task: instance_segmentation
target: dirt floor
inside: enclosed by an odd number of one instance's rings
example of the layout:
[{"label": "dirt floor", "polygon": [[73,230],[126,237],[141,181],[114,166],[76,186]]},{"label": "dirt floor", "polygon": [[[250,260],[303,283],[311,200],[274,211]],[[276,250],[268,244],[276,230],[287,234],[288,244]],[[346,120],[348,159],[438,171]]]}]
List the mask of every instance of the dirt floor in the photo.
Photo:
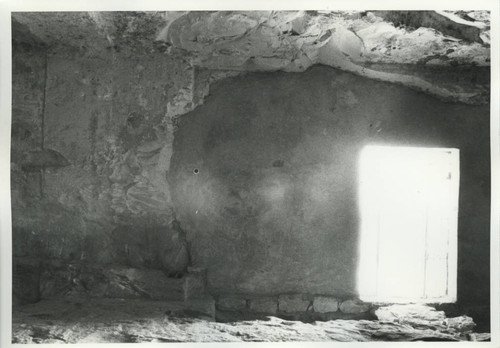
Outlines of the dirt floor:
[{"label": "dirt floor", "polygon": [[469,317],[446,318],[443,313],[426,306],[387,307],[376,313],[380,320],[337,320],[308,323],[285,320],[275,317],[268,317],[264,320],[242,321],[227,323],[219,323],[200,311],[187,309],[184,305],[157,301],[137,300],[90,299],[84,300],[61,299],[57,300],[44,300],[35,304],[18,306],[13,309],[12,343],[88,343],[111,342],[119,343],[150,342],[226,342],[259,341],[275,342],[286,341],[338,341],[342,342],[361,341],[482,341],[489,340],[490,334],[473,333],[474,324]]}]

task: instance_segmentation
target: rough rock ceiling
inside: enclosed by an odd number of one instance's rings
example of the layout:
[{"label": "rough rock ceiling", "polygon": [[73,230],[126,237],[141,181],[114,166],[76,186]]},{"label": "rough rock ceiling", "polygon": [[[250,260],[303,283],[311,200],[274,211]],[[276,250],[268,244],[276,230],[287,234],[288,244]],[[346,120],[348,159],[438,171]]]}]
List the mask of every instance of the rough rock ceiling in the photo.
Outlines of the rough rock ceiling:
[{"label": "rough rock ceiling", "polygon": [[[160,52],[188,59],[192,66],[210,69],[240,72],[249,71],[277,71],[300,72],[315,64],[323,64],[371,78],[398,83],[433,94],[443,99],[475,104],[487,103],[489,99],[489,78],[476,78],[476,71],[482,71],[482,76],[489,76],[490,55],[489,42],[489,12],[483,11],[255,11],[194,12],[84,12],[62,13],[14,13],[15,25],[25,28],[52,49],[69,48],[82,49],[94,55],[106,54],[110,49],[127,51],[131,54]],[[460,69],[471,78],[452,79],[444,72]]]}]

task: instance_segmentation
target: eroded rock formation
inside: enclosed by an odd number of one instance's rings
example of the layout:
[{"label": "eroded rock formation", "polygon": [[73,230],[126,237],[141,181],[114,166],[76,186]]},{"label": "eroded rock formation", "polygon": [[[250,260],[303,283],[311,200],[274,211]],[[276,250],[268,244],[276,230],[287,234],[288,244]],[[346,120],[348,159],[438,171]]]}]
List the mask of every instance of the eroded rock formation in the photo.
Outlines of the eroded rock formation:
[{"label": "eroded rock formation", "polygon": [[483,103],[489,98],[481,83],[472,86],[458,81],[451,81],[443,76],[423,76],[418,69],[410,69],[403,73],[384,68],[384,64],[417,64],[430,67],[489,66],[489,17],[486,11],[257,11],[194,12],[93,13],[20,14],[15,15],[16,20],[31,28],[31,32],[50,45],[66,46],[83,48],[97,55],[109,48],[120,49],[126,47],[133,52],[163,50],[171,54],[180,55],[189,60],[190,65],[215,70],[258,71],[302,71],[315,64],[324,64],[371,78],[403,84],[448,99],[471,103]]}]

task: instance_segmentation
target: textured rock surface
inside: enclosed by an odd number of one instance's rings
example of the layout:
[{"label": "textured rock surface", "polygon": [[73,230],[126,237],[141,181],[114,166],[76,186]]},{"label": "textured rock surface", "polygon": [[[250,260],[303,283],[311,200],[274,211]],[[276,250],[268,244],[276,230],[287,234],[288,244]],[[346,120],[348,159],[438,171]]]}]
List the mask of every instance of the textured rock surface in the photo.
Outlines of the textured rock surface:
[{"label": "textured rock surface", "polygon": [[402,25],[415,28],[422,27],[426,27],[434,29],[444,34],[458,39],[472,42],[489,43],[485,38],[481,37],[481,33],[489,31],[489,20],[484,21],[477,21],[473,18],[477,15],[484,19],[484,14],[479,11],[457,11],[454,13],[451,11],[374,11],[375,14],[396,25]]},{"label": "textured rock surface", "polygon": [[437,311],[433,308],[425,305],[414,304],[410,305],[395,305],[378,308],[375,312],[375,314],[380,321],[398,321],[411,324],[419,324],[419,321],[430,321],[439,324],[443,323],[446,317],[444,311]]},{"label": "textured rock surface", "polygon": [[257,11],[195,12],[108,12],[36,14],[30,13],[18,13],[14,15],[15,20],[23,24],[48,45],[76,49],[84,48],[98,55],[110,49],[120,50],[126,47],[133,47],[133,53],[140,50],[163,51],[175,55],[188,53],[187,58],[192,66],[203,67],[216,70],[257,71],[303,71],[316,63],[325,64],[371,78],[400,83],[444,98],[474,103],[484,103],[489,95],[478,85],[465,87],[459,82],[455,82],[451,88],[433,86],[427,79],[417,75],[386,72],[382,69],[370,69],[365,63],[413,64],[447,66],[464,65],[489,66],[489,14],[485,11],[379,11],[372,12],[354,11]]},{"label": "textured rock surface", "polygon": [[216,308],[219,310],[238,311],[246,309],[246,300],[242,298],[234,297],[228,297],[222,296],[217,299],[216,306]]},{"label": "textured rock surface", "polygon": [[366,303],[363,303],[359,301],[353,300],[348,300],[344,301],[340,304],[339,309],[344,313],[352,313],[350,314],[367,312],[370,308],[370,304]]},{"label": "textured rock surface", "polygon": [[314,296],[313,307],[314,311],[319,313],[336,312],[338,309],[338,300],[334,298],[330,297],[320,296],[316,296],[315,298]]},{"label": "textured rock surface", "polygon": [[277,312],[278,308],[278,302],[276,298],[272,297],[262,297],[258,298],[253,298],[248,300],[248,307],[250,311],[270,314],[274,314]]},{"label": "textured rock surface", "polygon": [[412,304],[410,305],[393,305],[385,307],[381,307],[376,310],[375,314],[380,321],[387,322],[396,322],[401,324],[424,329],[429,328],[437,328],[442,331],[446,331],[449,330],[458,332],[469,333],[474,329],[475,324],[470,317],[464,316],[449,318],[448,319],[443,311],[437,311],[433,308],[425,305]]},{"label": "textured rock surface", "polygon": [[218,323],[205,319],[212,305],[208,302],[194,302],[190,304],[158,302],[139,300],[121,301],[117,300],[95,301],[82,302],[58,301],[43,301],[37,304],[19,307],[13,314],[13,332],[12,343],[98,343],[111,342],[120,343],[156,342],[255,342],[259,341],[274,342],[306,341],[315,342],[329,342],[402,341],[448,341],[489,340],[490,334],[466,333],[452,329],[445,329],[431,324],[425,328],[392,322],[386,322],[362,320],[337,320],[325,322],[304,323],[270,317],[265,320],[246,321],[234,323]]},{"label": "textured rock surface", "polygon": [[310,307],[311,301],[306,297],[300,294],[296,294],[292,295],[280,295],[278,299],[278,309],[280,312],[284,312],[288,313],[292,312],[303,312],[307,311]]},{"label": "textured rock surface", "polygon": [[[174,126],[171,117],[191,109],[194,92],[192,93],[193,69],[181,61],[148,54],[131,59],[130,52],[114,53],[98,57],[87,51],[62,50],[51,51],[45,71],[45,48],[15,42],[14,55],[12,169],[12,191],[14,238],[14,255],[19,256],[35,251],[40,257],[70,260],[85,259],[97,263],[116,262],[158,265],[161,253],[165,256],[172,247],[170,224],[174,216],[168,184],[165,173],[168,169],[172,148]],[[60,168],[48,168],[41,177],[40,171],[28,172],[23,170],[27,164],[33,167],[33,160],[39,161],[39,156],[27,162],[26,155],[41,152],[42,138],[45,146],[65,158],[71,165]],[[47,74],[45,103],[43,77]],[[182,103],[182,97],[189,93],[189,102]],[[37,168],[45,169],[47,161],[43,161]],[[60,161],[52,161],[52,167],[61,165]],[[119,233],[118,227],[133,233]],[[175,104],[174,110],[168,105]]]},{"label": "textured rock surface", "polygon": [[[207,297],[205,284],[207,279],[199,273],[187,273],[181,278],[169,278],[166,273],[160,270],[144,268],[133,268],[114,265],[98,266],[93,264],[79,263],[64,264],[55,262],[47,263],[38,261],[37,269],[32,265],[28,274],[33,277],[37,274],[37,279],[25,280],[22,284],[20,279],[19,285],[24,285],[24,289],[31,291],[37,288],[38,298],[56,298],[60,297],[85,298],[99,298],[99,297],[132,299],[137,298],[176,301],[196,299]],[[28,272],[19,272],[19,278]],[[23,265],[27,264],[21,260],[17,264]],[[17,293],[22,294],[23,292],[18,290]]]},{"label": "textured rock surface", "polygon": [[[192,12],[176,18],[157,38],[169,42],[175,47],[190,51],[194,54],[193,64],[214,69],[226,69],[246,71],[302,71],[314,64],[320,63],[368,77],[399,83],[449,99],[472,102],[482,102],[489,97],[482,95],[481,88],[464,92],[432,85],[422,77],[370,69],[365,63],[417,64],[446,66],[459,64],[489,66],[489,47],[478,36],[490,27],[484,22],[477,23],[462,21],[452,14],[436,13],[431,11],[417,12],[413,16],[415,20],[409,21],[405,27],[397,27],[372,13],[318,12],[312,11],[288,12],[255,12],[237,13],[204,13]],[[384,13],[386,18],[402,16],[398,12]],[[451,38],[432,28],[442,29],[447,34],[457,34]],[[464,36],[473,43],[465,43],[460,40]],[[236,26],[237,22],[245,24]]]}]

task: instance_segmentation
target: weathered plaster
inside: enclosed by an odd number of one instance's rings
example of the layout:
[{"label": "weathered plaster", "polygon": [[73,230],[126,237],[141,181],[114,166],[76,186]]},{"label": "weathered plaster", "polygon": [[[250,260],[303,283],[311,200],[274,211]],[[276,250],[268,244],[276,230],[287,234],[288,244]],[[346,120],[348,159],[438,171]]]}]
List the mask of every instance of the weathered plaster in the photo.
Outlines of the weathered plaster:
[{"label": "weathered plaster", "polygon": [[442,102],[437,99],[400,86],[375,81],[327,67],[314,67],[302,73],[249,74],[216,84],[205,104],[181,118],[174,142],[174,149],[169,176],[173,201],[178,218],[183,222],[192,245],[193,262],[207,267],[209,289],[214,293],[252,293],[279,294],[293,292],[355,297],[359,226],[357,169],[359,152],[366,144],[459,148],[461,155],[461,169],[459,221],[459,301],[484,302],[488,298],[489,270],[489,160],[489,107]]}]

